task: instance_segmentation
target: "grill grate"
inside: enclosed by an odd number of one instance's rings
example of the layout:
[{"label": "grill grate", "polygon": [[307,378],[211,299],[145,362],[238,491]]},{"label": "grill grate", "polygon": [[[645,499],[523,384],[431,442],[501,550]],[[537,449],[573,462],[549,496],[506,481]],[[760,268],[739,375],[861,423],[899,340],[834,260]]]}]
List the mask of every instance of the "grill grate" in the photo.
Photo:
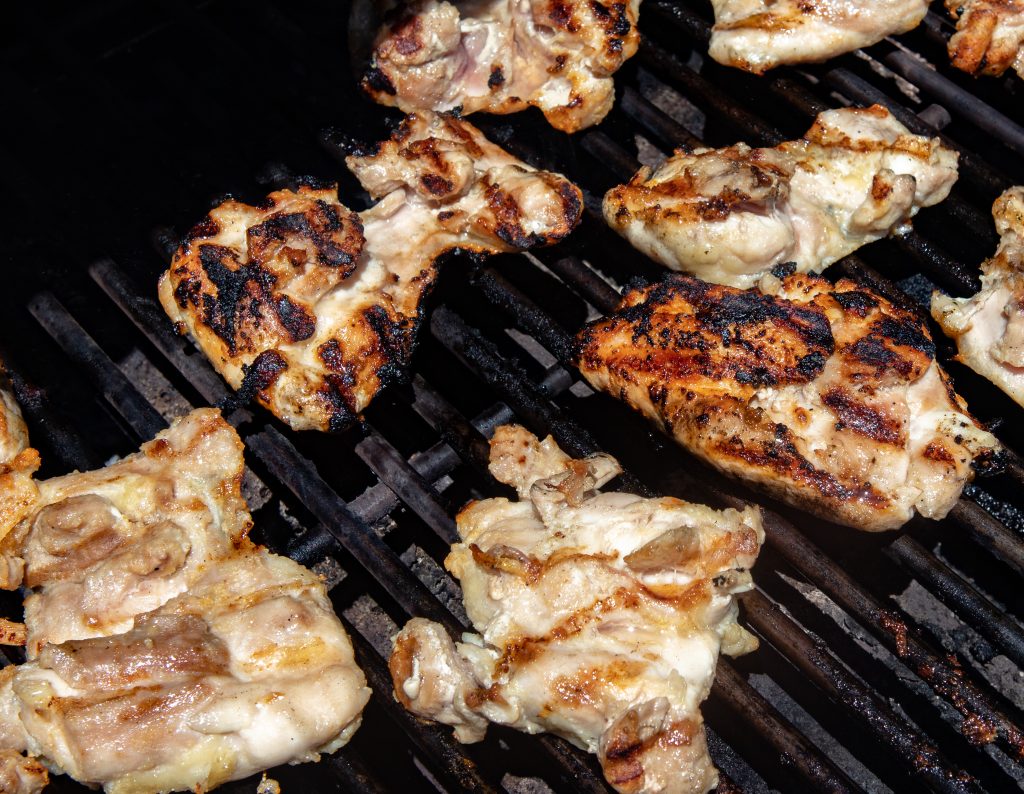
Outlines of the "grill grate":
[{"label": "grill grate", "polygon": [[[248,490],[262,542],[323,572],[375,693],[352,744],[322,763],[273,771],[286,790],[509,790],[606,791],[594,761],[553,737],[528,737],[494,727],[482,745],[460,746],[446,729],[411,718],[391,697],[386,661],[391,633],[411,614],[430,617],[457,633],[466,625],[456,587],[439,566],[455,531],[451,517],[463,502],[496,492],[486,472],[486,435],[510,419],[554,436],[573,455],[606,448],[627,465],[626,490],[670,493],[721,506],[740,506],[751,494],[694,462],[623,406],[586,388],[570,365],[571,335],[586,319],[617,304],[617,284],[661,274],[602,225],[598,197],[645,159],[681,146],[776,143],[802,133],[818,111],[841,104],[882,102],[915,133],[940,135],[961,152],[961,178],[949,200],[919,217],[914,234],[872,245],[832,269],[906,302],[929,295],[932,283],[962,295],[977,285],[977,264],[995,245],[988,208],[998,191],[1024,181],[1019,80],[971,81],[945,66],[946,21],[932,13],[920,30],[820,66],[779,70],[760,80],[700,59],[709,32],[705,3],[643,0],[641,51],[618,75],[619,102],[604,125],[569,142],[533,114],[476,120],[492,138],[532,162],[563,171],[587,189],[584,226],[559,249],[499,258],[467,274],[470,263],[453,260],[442,273],[408,386],[379,395],[362,426],[335,437],[288,433],[259,409],[237,408],[228,415],[247,443]],[[203,200],[230,189],[253,199],[303,173],[339,176],[344,203],[355,206],[366,197],[338,166],[344,136],[377,139],[386,113],[359,98],[342,52],[347,4],[212,1],[140,7],[110,0],[55,21],[27,5],[14,12],[26,35],[0,61],[0,67],[31,127],[0,138],[0,163],[18,201],[6,214],[22,234],[11,243],[13,282],[2,321],[20,396],[48,473],[97,466],[111,454],[125,454],[166,424],[168,406],[219,402],[230,394],[202,356],[174,334],[154,299],[153,283],[178,234],[201,213]],[[754,576],[759,589],[743,598],[743,619],[764,641],[759,653],[722,662],[706,712],[712,754],[725,776],[719,791],[1013,791],[1024,785],[1019,761],[1024,757],[1020,576],[1024,573],[1024,527],[1015,490],[1024,480],[1020,459],[1012,455],[1007,475],[972,489],[944,522],[914,521],[896,537],[859,535],[773,504],[765,514],[767,544]],[[952,363],[959,388],[1008,445],[1024,449],[1018,408],[992,386]],[[58,777],[55,790],[82,790]],[[226,789],[251,792],[252,780]]]}]

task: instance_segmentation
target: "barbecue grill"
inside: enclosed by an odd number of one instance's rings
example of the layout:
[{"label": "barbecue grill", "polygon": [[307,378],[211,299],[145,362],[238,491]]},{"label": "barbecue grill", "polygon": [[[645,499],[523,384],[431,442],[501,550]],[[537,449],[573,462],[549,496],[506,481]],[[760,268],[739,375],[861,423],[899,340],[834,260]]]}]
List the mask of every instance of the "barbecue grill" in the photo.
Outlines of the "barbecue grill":
[{"label": "barbecue grill", "polygon": [[[517,420],[577,456],[603,448],[624,462],[621,489],[671,494],[717,506],[763,503],[767,541],[754,573],[758,589],[741,598],[741,621],[763,640],[760,651],[734,661],[723,657],[705,715],[723,792],[1004,792],[1024,788],[1024,516],[1022,504],[1024,432],[1020,409],[995,387],[950,360],[954,346],[933,328],[940,355],[976,416],[990,424],[1009,450],[1005,474],[972,485],[944,522],[912,521],[901,532],[870,535],[839,527],[754,495],[693,460],[624,405],[589,390],[571,364],[571,336],[586,320],[612,310],[622,284],[664,273],[605,228],[598,205],[605,190],[676,147],[773,144],[801,135],[821,109],[879,102],[915,133],[941,136],[961,153],[959,181],[947,202],[920,213],[910,234],[868,246],[828,271],[862,281],[895,299],[922,305],[935,285],[960,296],[977,288],[977,265],[996,245],[988,207],[1004,187],[1024,182],[1024,83],[1014,75],[976,80],[949,68],[944,44],[952,29],[938,5],[916,31],[820,65],[780,69],[758,79],[705,58],[711,11],[703,0],[643,0],[640,51],[616,76],[618,103],[602,126],[570,138],[549,128],[538,112],[473,119],[491,139],[533,164],[562,171],[586,190],[587,218],[558,248],[478,262],[452,255],[430,300],[409,382],[379,394],[360,425],[335,435],[292,432],[260,408],[238,404],[200,353],[174,333],[155,299],[156,280],[183,232],[227,192],[251,201],[306,174],[339,180],[342,202],[358,210],[369,202],[340,162],[353,140],[378,141],[398,116],[363,99],[346,52],[348,3],[215,0],[135,4],[111,0],[56,13],[37,4],[16,4],[0,66],[7,97],[0,149],[5,186],[7,282],[0,319],[3,346],[46,476],[95,466],[134,449],[190,406],[220,403],[246,443],[247,491],[259,541],[323,573],[374,694],[352,743],[319,763],[271,770],[285,791],[607,791],[595,761],[554,736],[531,737],[494,726],[480,745],[459,746],[449,728],[419,721],[393,700],[386,664],[392,633],[412,615],[429,617],[458,634],[466,623],[458,588],[440,565],[456,533],[452,517],[468,499],[502,493],[486,472],[486,437],[497,424]],[[20,615],[20,595],[2,594],[3,615]],[[62,776],[52,790],[85,790]],[[250,780],[224,786],[225,791],[254,791]],[[10,648],[3,663],[22,661]]]}]

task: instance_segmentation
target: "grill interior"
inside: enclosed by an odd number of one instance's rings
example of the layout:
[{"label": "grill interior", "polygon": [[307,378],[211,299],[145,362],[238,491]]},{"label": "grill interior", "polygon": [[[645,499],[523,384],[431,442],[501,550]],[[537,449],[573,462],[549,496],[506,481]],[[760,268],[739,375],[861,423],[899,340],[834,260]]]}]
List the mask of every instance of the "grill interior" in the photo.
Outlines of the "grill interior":
[{"label": "grill interior", "polygon": [[[643,0],[641,51],[617,76],[617,106],[599,128],[570,138],[551,130],[538,113],[472,118],[491,138],[532,163],[561,171],[587,191],[588,217],[564,245],[530,255],[497,257],[480,266],[456,255],[447,262],[429,304],[410,383],[379,394],[361,425],[335,436],[289,431],[260,408],[239,407],[228,412],[247,445],[247,491],[259,541],[324,573],[374,692],[359,732],[346,748],[321,762],[271,771],[286,790],[607,791],[593,760],[553,736],[529,737],[493,726],[481,745],[459,746],[446,728],[418,722],[393,701],[386,665],[390,635],[411,615],[429,616],[458,633],[466,622],[457,587],[440,565],[454,536],[453,514],[468,500],[501,492],[486,472],[486,434],[510,419],[555,437],[573,455],[608,450],[628,468],[620,487],[724,506],[750,499],[764,504],[767,542],[754,574],[759,589],[742,598],[742,621],[762,639],[762,650],[734,661],[723,658],[705,714],[712,754],[724,777],[719,791],[1016,791],[1024,787],[1024,648],[1022,464],[1012,451],[1006,473],[974,485],[944,522],[912,521],[902,532],[869,535],[837,527],[753,495],[701,466],[622,405],[587,388],[569,362],[570,339],[583,322],[614,307],[619,285],[663,272],[606,230],[598,212],[602,192],[677,146],[775,143],[800,135],[823,108],[881,102],[915,133],[941,135],[961,152],[961,177],[948,201],[919,215],[911,235],[872,244],[827,272],[858,279],[902,300],[925,303],[934,284],[960,296],[976,288],[978,264],[996,245],[988,207],[1003,188],[1024,181],[1023,83],[1014,76],[976,81],[949,68],[944,49],[951,27],[937,6],[917,31],[815,67],[779,69],[760,79],[703,59],[711,9],[702,1]],[[348,3],[212,0],[205,2],[97,2],[62,14],[38,4],[17,4],[0,64],[8,99],[0,146],[8,229],[1,339],[46,477],[131,452],[176,414],[229,397],[228,389],[190,344],[174,335],[155,301],[155,282],[182,232],[227,193],[252,201],[307,174],[339,180],[343,203],[360,210],[369,201],[341,163],[348,140],[376,141],[397,116],[362,98],[346,54]],[[952,344],[933,328],[942,358],[974,411],[1012,449],[1024,449],[1020,409],[994,386],[950,360]],[[4,615],[20,615],[20,594],[0,594]],[[253,791],[251,780],[225,786],[227,791]],[[59,776],[53,790],[83,790]]]}]

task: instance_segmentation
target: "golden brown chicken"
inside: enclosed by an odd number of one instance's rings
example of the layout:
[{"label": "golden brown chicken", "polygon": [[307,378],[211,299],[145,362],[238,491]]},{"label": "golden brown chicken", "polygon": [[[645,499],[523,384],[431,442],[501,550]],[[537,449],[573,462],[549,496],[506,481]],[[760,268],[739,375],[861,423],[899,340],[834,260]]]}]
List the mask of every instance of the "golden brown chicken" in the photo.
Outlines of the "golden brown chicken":
[{"label": "golden brown chicken", "polygon": [[519,112],[532,105],[540,108],[553,127],[570,133],[601,122],[614,103],[613,75],[636,51],[640,39],[636,27],[640,0],[459,0],[453,3],[442,0],[414,0],[400,3],[390,11],[390,19],[377,36],[371,65],[363,81],[364,89],[379,102],[410,112],[419,110],[503,113]]},{"label": "golden brown chicken", "polygon": [[99,470],[41,481],[39,503],[7,539],[24,558],[24,583],[33,590],[25,603],[29,663],[0,672],[0,774],[33,785],[32,760],[19,756],[22,750],[40,758],[53,770],[119,794],[184,790],[203,791],[274,765],[309,761],[346,743],[357,727],[370,692],[320,579],[296,563],[255,546],[246,538],[251,519],[239,489],[243,468],[241,440],[215,409],[202,409],[180,419],[135,454]]},{"label": "golden brown chicken", "polygon": [[717,62],[759,74],[783,64],[818,62],[873,44],[888,36],[907,32],[919,24],[927,12],[928,0],[712,0],[716,20],[712,30],[709,53]]},{"label": "golden brown chicken", "polygon": [[922,319],[846,279],[834,286],[818,276],[790,275],[777,282],[773,294],[714,285],[685,276],[671,276],[661,283],[628,292],[614,315],[587,326],[580,334],[578,359],[581,372],[593,386],[620,398],[644,414],[694,454],[725,473],[746,480],[769,494],[835,522],[870,531],[898,528],[916,512],[928,518],[943,518],[953,506],[976,467],[993,464],[999,442],[972,418],[934,358],[934,346]]},{"label": "golden brown chicken", "polygon": [[994,256],[982,263],[982,289],[972,297],[957,299],[938,292],[933,293],[931,307],[932,315],[947,335],[956,340],[959,352],[956,358],[997,385],[1020,405],[1024,406],[1024,186],[1008,189],[995,201],[992,212],[1001,241]]},{"label": "golden brown chicken", "polygon": [[467,614],[479,634],[466,634],[455,644],[441,626],[420,618],[410,621],[396,638],[390,664],[397,698],[416,714],[451,725],[462,742],[482,740],[489,721],[531,732],[551,731],[599,757],[607,781],[619,791],[634,794],[707,792],[717,784],[717,773],[707,753],[700,707],[710,690],[719,651],[735,656],[757,648],[756,640],[737,623],[736,594],[752,588],[750,571],[764,538],[758,509],[718,511],[672,498],[646,499],[632,494],[600,491],[621,470],[615,459],[601,453],[579,461],[564,454],[550,437],[541,441],[519,426],[498,427],[491,444],[491,473],[517,490],[519,501],[496,498],[472,503],[457,516],[460,538],[444,564],[462,584]]},{"label": "golden brown chicken", "polygon": [[17,554],[9,551],[9,544],[5,544],[4,540],[14,527],[28,514],[38,497],[38,490],[32,478],[41,463],[38,452],[29,446],[28,431],[15,398],[7,371],[0,361],[0,589],[10,589],[16,586],[21,574],[21,561]]},{"label": "golden brown chicken", "polygon": [[[37,794],[45,788],[49,781],[48,773],[45,767],[35,758],[13,750],[0,749],[0,792],[7,794]],[[7,676],[14,672],[14,667],[0,671],[0,690],[4,688]],[[4,735],[0,732],[0,746],[4,745]],[[0,715],[0,721],[4,716]]]},{"label": "golden brown chicken", "polygon": [[770,148],[753,149],[742,143],[722,149],[699,149],[690,154],[680,151],[655,169],[643,167],[629,183],[611,189],[604,198],[604,214],[608,224],[640,250],[666,267],[696,275],[704,280],[740,287],[754,286],[777,265],[794,262],[799,272],[818,272],[863,245],[900,230],[921,209],[945,199],[957,177],[957,155],[937,140],[911,134],[884,108],[878,105],[863,109],[841,109],[822,112],[803,138]]},{"label": "golden brown chicken", "polygon": [[973,75],[1001,76],[1007,69],[1012,68],[1024,79],[1024,0],[945,0],[945,5],[949,13],[956,21],[956,32],[950,39],[948,45],[949,55],[954,66]]},{"label": "golden brown chicken", "polygon": [[449,115],[410,115],[393,135],[368,155],[348,157],[347,164],[378,203],[359,215],[341,205],[335,188],[275,191],[258,207],[227,200],[189,233],[160,282],[160,302],[181,332],[188,332],[226,380],[247,400],[254,397],[295,429],[337,429],[348,425],[382,387],[405,376],[423,313],[421,303],[435,281],[438,257],[455,249],[483,254],[514,251],[557,242],[579,222],[582,205],[581,192],[563,177],[528,166],[486,140],[477,129]]}]

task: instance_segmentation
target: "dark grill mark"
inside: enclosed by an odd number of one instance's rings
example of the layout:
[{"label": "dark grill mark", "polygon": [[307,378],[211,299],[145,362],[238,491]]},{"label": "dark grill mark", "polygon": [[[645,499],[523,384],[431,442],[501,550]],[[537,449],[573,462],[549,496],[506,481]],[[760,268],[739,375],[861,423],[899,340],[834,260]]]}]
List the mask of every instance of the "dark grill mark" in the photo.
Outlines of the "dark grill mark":
[{"label": "dark grill mark", "polygon": [[315,318],[300,304],[294,302],[287,296],[279,296],[275,302],[275,308],[282,325],[288,333],[292,342],[298,342],[309,338],[314,334],[316,327]]},{"label": "dark grill mark", "polygon": [[449,180],[434,174],[428,174],[421,177],[421,182],[428,192],[436,196],[443,196],[453,192],[454,184]]},{"label": "dark grill mark", "polygon": [[857,400],[841,389],[832,389],[822,395],[822,399],[844,427],[859,435],[873,440],[879,443],[902,447],[904,443],[901,423]]},{"label": "dark grill mark", "polygon": [[241,385],[236,395],[227,401],[225,407],[229,408],[247,405],[256,397],[262,397],[262,394],[276,382],[280,375],[288,366],[284,357],[276,350],[268,350],[259,354],[245,370],[245,374]]},{"label": "dark grill mark", "polygon": [[371,92],[380,92],[394,97],[397,93],[396,88],[386,73],[375,66],[371,66],[366,72],[363,79],[363,87]]},{"label": "dark grill mark", "polygon": [[846,292],[834,292],[833,296],[836,301],[845,311],[853,313],[860,317],[865,317],[870,310],[875,308],[879,305],[878,300],[866,292],[860,291],[850,291]]}]

